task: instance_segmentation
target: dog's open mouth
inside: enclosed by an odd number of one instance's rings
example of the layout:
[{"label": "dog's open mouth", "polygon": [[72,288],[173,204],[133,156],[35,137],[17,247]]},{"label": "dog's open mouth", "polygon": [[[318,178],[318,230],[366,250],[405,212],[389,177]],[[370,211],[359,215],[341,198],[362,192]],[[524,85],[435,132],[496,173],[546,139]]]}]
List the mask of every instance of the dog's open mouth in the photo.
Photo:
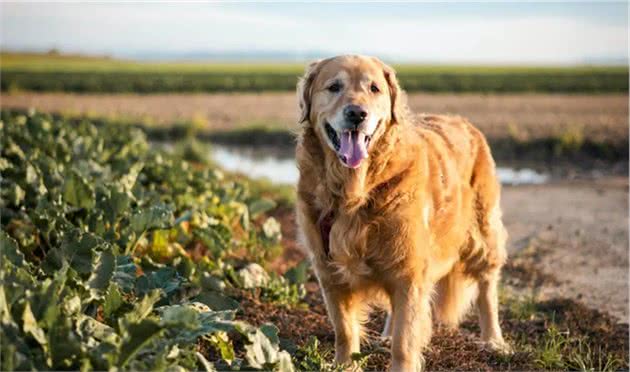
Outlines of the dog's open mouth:
[{"label": "dog's open mouth", "polygon": [[367,149],[372,137],[360,131],[345,131],[339,134],[337,132],[329,123],[325,123],[325,131],[343,165],[350,168],[358,168],[363,160],[368,157]]},{"label": "dog's open mouth", "polygon": [[335,149],[335,151],[339,152],[340,146],[340,142],[339,137],[336,132],[329,123],[326,122],[325,125],[326,134],[333,145]]}]

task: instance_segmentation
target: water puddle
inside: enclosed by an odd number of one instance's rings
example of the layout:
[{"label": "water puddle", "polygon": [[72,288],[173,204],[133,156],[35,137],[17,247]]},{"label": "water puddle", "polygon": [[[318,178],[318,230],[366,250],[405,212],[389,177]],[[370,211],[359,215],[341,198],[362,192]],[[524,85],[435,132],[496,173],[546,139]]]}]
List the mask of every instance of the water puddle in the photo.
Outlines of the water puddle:
[{"label": "water puddle", "polygon": [[[291,152],[281,152],[273,148],[257,148],[241,146],[229,146],[212,144],[212,159],[222,168],[229,171],[238,172],[253,178],[267,178],[276,183],[293,184],[297,182],[299,175],[297,167]],[[541,184],[549,181],[549,174],[541,173],[529,168],[498,167],[497,172],[501,183],[511,185]]]},{"label": "water puddle", "polygon": [[499,166],[497,169],[498,178],[502,184],[515,185],[537,184],[541,184],[546,183],[549,179],[549,175],[545,173],[541,173],[529,168],[516,169],[508,167],[503,167]]},{"label": "water puddle", "polygon": [[211,158],[215,162],[223,169],[228,171],[241,173],[252,178],[267,178],[271,180],[275,183],[289,184],[293,184],[297,183],[299,175],[295,160],[291,155],[279,153],[270,148],[255,148],[240,146],[228,146],[212,144],[211,151]]}]

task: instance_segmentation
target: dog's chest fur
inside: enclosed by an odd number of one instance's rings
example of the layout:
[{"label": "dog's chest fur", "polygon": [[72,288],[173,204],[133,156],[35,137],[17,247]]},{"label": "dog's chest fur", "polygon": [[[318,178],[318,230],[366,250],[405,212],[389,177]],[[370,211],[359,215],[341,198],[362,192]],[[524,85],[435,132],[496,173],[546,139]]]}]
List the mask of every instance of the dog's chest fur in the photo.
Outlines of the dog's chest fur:
[{"label": "dog's chest fur", "polygon": [[352,285],[364,281],[368,280],[373,276],[375,269],[374,262],[371,262],[369,248],[367,243],[370,233],[369,224],[364,223],[358,216],[345,216],[336,219],[332,212],[323,217],[320,221],[320,231],[322,235],[323,246],[329,265],[334,269],[334,273],[341,282]]},{"label": "dog's chest fur", "polygon": [[[324,254],[337,279],[345,284],[358,285],[375,280],[383,272],[389,269],[400,255],[395,250],[394,244],[396,240],[397,224],[389,217],[388,208],[400,210],[400,204],[408,204],[412,202],[412,196],[408,194],[391,193],[384,188],[373,190],[370,201],[355,210],[349,211],[343,208],[335,208],[328,212],[322,212],[317,222],[323,245]],[[382,202],[387,204],[387,208],[383,208]],[[381,202],[375,206],[375,199]]]}]

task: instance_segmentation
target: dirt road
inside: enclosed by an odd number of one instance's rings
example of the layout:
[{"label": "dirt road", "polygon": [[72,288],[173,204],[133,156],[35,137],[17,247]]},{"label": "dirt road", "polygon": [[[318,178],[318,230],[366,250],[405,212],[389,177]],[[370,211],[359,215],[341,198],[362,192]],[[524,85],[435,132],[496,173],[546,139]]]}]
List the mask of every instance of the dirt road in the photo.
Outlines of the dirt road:
[{"label": "dirt road", "polygon": [[597,181],[574,183],[565,182],[545,185],[510,187],[504,188],[502,201],[505,221],[510,234],[509,249],[511,261],[524,267],[540,271],[549,276],[539,282],[536,289],[543,298],[561,296],[575,298],[594,308],[603,310],[628,323],[628,180],[623,178],[611,178]]}]

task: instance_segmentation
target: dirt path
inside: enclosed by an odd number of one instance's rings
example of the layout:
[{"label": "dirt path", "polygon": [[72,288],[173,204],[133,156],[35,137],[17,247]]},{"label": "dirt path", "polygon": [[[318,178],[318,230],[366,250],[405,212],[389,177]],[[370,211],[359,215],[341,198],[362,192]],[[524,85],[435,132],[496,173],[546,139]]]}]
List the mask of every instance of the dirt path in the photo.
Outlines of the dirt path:
[{"label": "dirt path", "polygon": [[628,180],[623,178],[611,178],[592,182],[572,183],[561,183],[537,186],[505,187],[503,193],[504,220],[510,234],[509,252],[513,262],[539,270],[548,275],[536,289],[543,298],[559,296],[569,297],[582,301],[592,308],[601,309],[628,323]]},{"label": "dirt path", "polygon": [[[621,321],[628,322],[628,178],[607,178],[601,180],[575,183],[561,182],[544,185],[509,187],[503,187],[502,202],[505,222],[510,235],[508,247],[510,259],[504,274],[505,282],[514,290],[526,295],[535,295],[540,300],[564,297],[575,299],[592,308],[611,314]],[[274,266],[281,272],[303,259],[295,243],[295,224],[293,212],[289,210],[277,215],[282,223],[286,251]]]},{"label": "dirt path", "polygon": [[[583,136],[595,141],[628,138],[628,95],[506,94],[502,95],[462,94],[419,94],[409,94],[408,101],[413,112],[454,113],[467,117],[489,137],[513,136],[519,139],[538,138],[568,133],[573,137]],[[0,95],[1,106],[7,108],[26,108],[33,107],[41,111],[116,117],[154,122],[159,125],[194,119],[214,129],[232,129],[239,126],[257,124],[294,127],[297,116],[297,105],[294,93],[235,94],[160,94],[144,95],[122,94],[89,94],[83,95],[59,93],[17,93]]]}]

